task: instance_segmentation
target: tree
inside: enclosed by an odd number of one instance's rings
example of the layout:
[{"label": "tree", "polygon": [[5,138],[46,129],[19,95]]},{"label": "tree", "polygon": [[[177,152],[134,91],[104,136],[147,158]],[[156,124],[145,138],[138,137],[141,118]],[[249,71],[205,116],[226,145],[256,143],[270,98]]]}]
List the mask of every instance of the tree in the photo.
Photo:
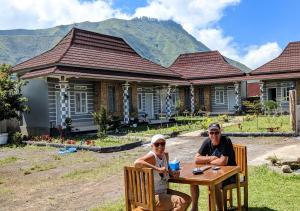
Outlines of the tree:
[{"label": "tree", "polygon": [[13,79],[12,75],[11,74],[11,67],[10,65],[2,64],[0,67],[0,121],[5,120],[13,119],[14,118],[21,119],[23,111],[24,112],[25,112],[29,111],[29,107],[26,105],[27,99],[27,98],[22,96],[21,92],[21,88],[26,84],[25,81],[18,79]]}]

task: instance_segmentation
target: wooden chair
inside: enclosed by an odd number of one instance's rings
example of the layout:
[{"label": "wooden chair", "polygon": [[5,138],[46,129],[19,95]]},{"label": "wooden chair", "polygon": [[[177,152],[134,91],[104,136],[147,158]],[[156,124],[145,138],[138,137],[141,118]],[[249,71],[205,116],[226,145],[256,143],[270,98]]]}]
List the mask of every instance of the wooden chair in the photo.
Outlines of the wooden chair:
[{"label": "wooden chair", "polygon": [[127,210],[128,211],[135,210],[133,211],[142,210],[146,210],[155,211],[155,201],[154,186],[154,182],[153,169],[147,168],[124,167],[125,190],[126,211]]},{"label": "wooden chair", "polygon": [[[235,153],[235,157],[237,165],[241,168],[241,172],[240,173],[243,177],[240,181],[240,187],[243,187],[244,192],[243,196],[244,206],[243,206],[245,210],[248,210],[248,176],[247,157],[247,150],[246,146],[235,144],[233,144],[234,151]],[[236,188],[236,184],[231,184],[224,187],[223,186],[223,190],[224,210],[227,210],[227,202],[229,202],[231,208],[233,205],[232,190]]]}]

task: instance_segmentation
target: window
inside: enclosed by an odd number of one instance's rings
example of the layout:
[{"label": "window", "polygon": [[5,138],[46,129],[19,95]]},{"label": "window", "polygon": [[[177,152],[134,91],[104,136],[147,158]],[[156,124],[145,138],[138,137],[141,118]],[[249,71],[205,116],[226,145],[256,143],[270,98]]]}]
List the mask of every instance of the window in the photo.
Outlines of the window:
[{"label": "window", "polygon": [[74,93],[75,97],[75,113],[87,113],[87,92],[76,92]]},{"label": "window", "polygon": [[112,113],[116,111],[116,107],[115,103],[116,105],[115,96],[115,87],[113,86],[109,86],[108,89],[108,106],[109,104],[108,111],[110,113]]},{"label": "window", "polygon": [[215,93],[215,103],[218,104],[224,104],[224,90],[216,90]]},{"label": "window", "polygon": [[171,96],[171,103],[172,107],[176,107],[176,99],[177,101],[176,97],[176,93],[172,93]]},{"label": "window", "polygon": [[281,100],[284,101],[289,101],[289,92],[287,87],[282,87],[281,90]]},{"label": "window", "polygon": [[138,94],[138,110],[142,110],[142,106],[143,108],[142,103],[142,94]]}]

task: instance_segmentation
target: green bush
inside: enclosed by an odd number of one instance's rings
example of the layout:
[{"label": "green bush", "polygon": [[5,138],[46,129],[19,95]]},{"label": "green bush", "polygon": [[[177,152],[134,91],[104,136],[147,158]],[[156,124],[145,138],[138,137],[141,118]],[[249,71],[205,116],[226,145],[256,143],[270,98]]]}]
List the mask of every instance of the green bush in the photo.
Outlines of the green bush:
[{"label": "green bush", "polygon": [[10,133],[9,136],[8,143],[11,144],[16,145],[18,146],[22,144],[23,138],[23,137],[22,133],[18,132],[12,132],[14,133]]},{"label": "green bush", "polygon": [[97,135],[99,135],[99,138],[103,138],[103,135],[106,135],[107,129],[108,120],[106,110],[104,107],[101,107],[100,112],[96,112],[92,113],[94,120],[98,126],[98,131]]},{"label": "green bush", "polygon": [[219,115],[218,117],[218,121],[221,122],[229,122],[229,118],[228,115],[224,114],[225,115]]},{"label": "green bush", "polygon": [[200,124],[201,128],[207,130],[209,125],[213,122],[213,119],[209,117],[204,117],[201,122]]}]

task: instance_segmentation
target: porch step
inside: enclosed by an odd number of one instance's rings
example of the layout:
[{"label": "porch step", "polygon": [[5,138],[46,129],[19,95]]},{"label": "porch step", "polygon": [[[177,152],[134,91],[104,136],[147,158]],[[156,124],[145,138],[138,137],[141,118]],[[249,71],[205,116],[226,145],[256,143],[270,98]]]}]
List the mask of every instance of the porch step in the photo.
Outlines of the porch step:
[{"label": "porch step", "polygon": [[87,126],[73,126],[72,128],[72,132],[79,132],[90,131],[94,131],[98,129],[97,125],[89,125]]}]

